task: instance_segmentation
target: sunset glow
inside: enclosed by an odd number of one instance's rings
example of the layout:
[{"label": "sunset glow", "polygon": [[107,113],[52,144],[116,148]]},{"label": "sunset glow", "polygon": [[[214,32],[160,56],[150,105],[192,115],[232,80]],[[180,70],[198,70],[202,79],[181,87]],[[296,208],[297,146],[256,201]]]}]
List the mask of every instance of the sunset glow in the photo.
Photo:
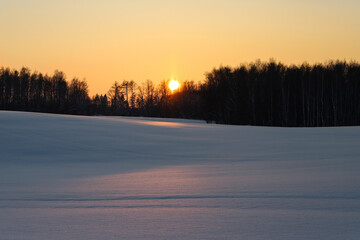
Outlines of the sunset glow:
[{"label": "sunset glow", "polygon": [[235,67],[244,62],[253,62],[259,59],[266,61],[273,58],[286,64],[298,64],[306,61],[310,63],[322,62],[332,59],[360,60],[360,33],[359,29],[360,15],[360,1],[350,0],[313,1],[287,0],[272,0],[250,1],[228,0],[221,1],[201,0],[167,1],[163,0],[109,1],[92,0],[86,1],[4,0],[0,9],[0,26],[2,30],[0,41],[0,66],[19,69],[23,66],[45,74],[51,74],[57,69],[65,72],[68,80],[75,77],[87,79],[90,95],[107,93],[114,81],[125,79],[141,83],[149,79],[158,83],[173,75],[185,80],[203,81],[205,73],[221,65],[227,65]]},{"label": "sunset glow", "polygon": [[171,80],[169,83],[169,87],[171,91],[175,91],[175,90],[179,89],[180,84],[179,83],[179,82],[175,80]]}]

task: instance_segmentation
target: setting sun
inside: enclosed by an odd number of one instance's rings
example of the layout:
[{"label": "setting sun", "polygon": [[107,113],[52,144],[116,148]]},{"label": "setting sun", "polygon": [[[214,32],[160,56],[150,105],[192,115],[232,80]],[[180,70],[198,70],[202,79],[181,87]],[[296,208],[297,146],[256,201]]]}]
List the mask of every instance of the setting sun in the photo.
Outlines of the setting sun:
[{"label": "setting sun", "polygon": [[169,87],[171,91],[174,91],[178,89],[180,84],[179,83],[179,82],[175,80],[171,80],[169,83]]}]

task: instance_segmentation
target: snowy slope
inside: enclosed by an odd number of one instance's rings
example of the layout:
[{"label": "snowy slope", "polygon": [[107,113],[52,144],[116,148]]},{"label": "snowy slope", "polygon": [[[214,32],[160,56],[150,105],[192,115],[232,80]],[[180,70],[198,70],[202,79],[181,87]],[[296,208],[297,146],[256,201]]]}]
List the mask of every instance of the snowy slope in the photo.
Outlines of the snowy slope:
[{"label": "snowy slope", "polygon": [[178,239],[360,239],[360,127],[324,128],[280,128],[210,125],[200,121],[113,117],[87,117],[15,112],[0,112],[0,239]]}]

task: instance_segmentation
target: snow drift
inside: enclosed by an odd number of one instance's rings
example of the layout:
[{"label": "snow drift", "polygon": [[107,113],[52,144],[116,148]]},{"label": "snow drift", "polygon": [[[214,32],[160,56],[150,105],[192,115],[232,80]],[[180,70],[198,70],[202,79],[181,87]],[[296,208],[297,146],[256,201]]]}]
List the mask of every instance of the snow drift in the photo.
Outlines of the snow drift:
[{"label": "snow drift", "polygon": [[71,116],[3,111],[0,115],[0,239],[358,239],[360,235],[360,127],[325,128],[281,128],[211,125],[198,121],[167,119]]}]

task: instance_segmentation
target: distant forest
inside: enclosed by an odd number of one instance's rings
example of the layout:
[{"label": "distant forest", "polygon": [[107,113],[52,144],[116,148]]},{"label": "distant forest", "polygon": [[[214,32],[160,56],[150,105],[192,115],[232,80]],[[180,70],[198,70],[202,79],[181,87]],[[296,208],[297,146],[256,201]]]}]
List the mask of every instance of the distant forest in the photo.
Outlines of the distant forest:
[{"label": "distant forest", "polygon": [[198,83],[191,81],[182,82],[180,89],[172,93],[167,86],[168,81],[163,81],[157,85],[149,80],[139,85],[132,81],[115,82],[110,88],[107,94],[90,97],[88,93],[88,87],[85,80],[74,79],[67,81],[63,72],[57,71],[51,76],[31,71],[25,67],[20,70],[0,69],[0,109],[5,110],[33,111],[38,112],[85,115],[106,115],[139,116],[201,119],[221,124],[230,124],[268,126],[307,127],[360,125],[360,66],[358,62],[331,61],[325,64],[306,64],[289,66],[275,61],[263,62],[258,61],[250,64],[243,64],[236,68],[226,67],[219,67],[206,74],[205,81]]}]

